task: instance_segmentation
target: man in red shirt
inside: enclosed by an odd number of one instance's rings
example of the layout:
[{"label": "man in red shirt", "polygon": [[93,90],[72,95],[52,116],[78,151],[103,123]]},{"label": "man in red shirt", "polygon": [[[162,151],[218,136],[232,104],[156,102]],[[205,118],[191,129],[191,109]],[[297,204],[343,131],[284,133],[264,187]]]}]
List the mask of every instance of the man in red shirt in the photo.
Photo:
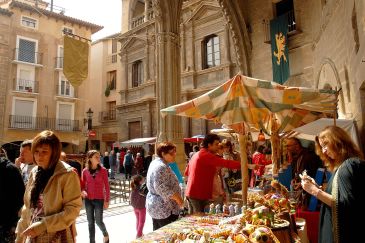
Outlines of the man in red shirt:
[{"label": "man in red shirt", "polygon": [[220,139],[218,135],[214,134],[207,134],[202,143],[202,147],[199,152],[195,153],[191,159],[188,165],[185,175],[189,177],[186,190],[186,195],[188,199],[189,203],[189,213],[204,212],[204,207],[209,204],[210,200],[212,200],[212,196],[213,182],[217,167],[225,167],[231,169],[240,169],[240,161],[228,160],[223,159],[216,155],[218,150],[219,146]]}]

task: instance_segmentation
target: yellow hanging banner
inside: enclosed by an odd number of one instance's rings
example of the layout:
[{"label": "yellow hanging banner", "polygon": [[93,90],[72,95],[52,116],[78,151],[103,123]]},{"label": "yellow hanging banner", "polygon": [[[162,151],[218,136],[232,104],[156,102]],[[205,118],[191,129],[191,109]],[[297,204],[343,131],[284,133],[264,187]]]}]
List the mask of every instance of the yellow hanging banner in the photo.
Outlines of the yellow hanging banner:
[{"label": "yellow hanging banner", "polygon": [[88,74],[88,62],[89,48],[89,44],[80,40],[75,39],[64,34],[64,55],[63,72],[67,79],[73,87],[77,87],[87,78]]}]

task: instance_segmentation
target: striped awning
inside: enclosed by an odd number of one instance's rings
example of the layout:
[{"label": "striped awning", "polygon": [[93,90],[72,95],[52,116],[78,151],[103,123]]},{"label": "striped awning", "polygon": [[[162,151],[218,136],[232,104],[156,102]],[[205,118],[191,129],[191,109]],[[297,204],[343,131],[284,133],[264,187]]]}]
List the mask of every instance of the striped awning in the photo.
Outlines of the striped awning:
[{"label": "striped awning", "polygon": [[270,134],[270,123],[272,114],[280,125],[278,132],[290,131],[294,128],[299,127],[322,117],[327,117],[334,113],[337,108],[337,100],[336,92],[331,90],[320,90],[302,87],[290,87],[281,85],[277,83],[248,77],[241,75],[236,76],[214,89],[198,97],[180,104],[168,107],[161,110],[161,114],[164,116],[168,114],[183,116],[194,118],[212,120],[229,126],[233,128],[237,125],[244,123],[247,126],[265,130]]}]

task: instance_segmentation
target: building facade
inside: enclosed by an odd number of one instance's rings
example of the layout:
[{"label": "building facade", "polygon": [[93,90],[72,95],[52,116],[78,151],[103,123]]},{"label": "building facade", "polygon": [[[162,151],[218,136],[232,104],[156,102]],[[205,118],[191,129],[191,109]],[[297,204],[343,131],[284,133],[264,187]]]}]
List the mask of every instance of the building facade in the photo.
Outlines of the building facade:
[{"label": "building facade", "polygon": [[113,143],[120,141],[121,135],[120,123],[118,122],[120,113],[118,115],[116,108],[120,103],[120,96],[119,92],[121,88],[121,65],[118,50],[120,50],[120,44],[117,40],[119,33],[94,41],[91,46],[91,56],[90,83],[92,88],[89,93],[90,97],[98,97],[97,99],[89,98],[90,107],[93,107],[94,112],[96,115],[94,120],[93,118],[93,128],[96,132],[96,136],[92,140],[93,145],[101,151],[109,151],[113,148]]},{"label": "building facade", "polygon": [[[117,107],[121,119],[122,135],[123,140],[141,137],[150,137],[158,135],[158,122],[159,112],[157,98],[161,92],[156,81],[159,62],[156,56],[158,41],[156,34],[156,19],[152,1],[123,1],[123,10],[122,33],[118,38],[121,44],[121,77],[120,103]],[[231,77],[238,72],[230,33],[218,1],[188,1],[183,4],[179,27],[180,31],[178,41],[181,48],[180,57],[172,62],[167,64],[166,69],[174,68],[173,64],[181,63],[178,72],[181,78],[181,83],[177,88],[166,87],[168,97],[179,96],[180,101],[189,100],[202,94],[214,88]],[[184,118],[182,122],[182,128],[181,135],[187,137],[199,134],[204,134],[213,128],[222,126],[203,120]],[[176,89],[180,90],[179,94]]]},{"label": "building facade", "polygon": [[300,1],[296,0],[232,1],[226,0],[213,1],[205,0],[170,1],[166,0],[137,1],[123,0],[122,34],[119,38],[121,45],[121,103],[117,108],[121,116],[121,128],[124,133],[124,138],[156,136],[177,141],[183,137],[205,132],[211,128],[209,124],[201,125],[202,121],[191,120],[183,118],[169,117],[163,118],[159,116],[159,109],[193,98],[225,81],[239,72],[245,75],[272,81],[271,45],[269,22],[283,14],[288,15],[289,31],[288,43],[289,47],[290,77],[284,85],[318,88],[330,88],[339,90],[338,117],[356,120],[363,145],[365,134],[364,124],[365,112],[364,98],[365,72],[365,1],[321,0]]},{"label": "building facade", "polygon": [[7,68],[0,68],[1,82],[6,83],[0,87],[5,87],[5,100],[4,115],[1,119],[3,123],[1,134],[1,144],[9,151],[15,151],[19,150],[18,144],[25,139],[32,138],[42,130],[49,129],[56,131],[63,144],[63,149],[68,153],[76,153],[85,150],[85,144],[86,138],[83,134],[87,108],[87,94],[89,90],[89,77],[76,89],[72,86],[63,73],[63,31],[81,36],[90,39],[91,35],[103,27],[64,15],[64,11],[58,12],[46,3],[42,1],[28,1],[2,1],[0,8],[12,13],[8,18],[10,28],[0,28],[1,36],[7,36],[7,50],[1,54]]},{"label": "building facade", "polygon": [[[181,138],[204,133],[221,125],[206,121],[173,116],[161,117],[158,110],[191,99],[216,87],[238,73],[260,79],[273,80],[270,31],[269,22],[285,14],[288,19],[288,36],[290,77],[283,85],[315,88],[335,89],[339,90],[338,118],[353,119],[357,125],[362,145],[365,144],[365,20],[365,1],[348,0],[312,0],[308,1],[292,0],[233,1],[229,0],[122,0],[122,27],[121,34],[114,37],[120,42],[119,54],[120,70],[116,86],[116,113],[118,140],[121,141],[139,137],[148,137],[157,136],[159,140],[172,140],[179,146],[178,151],[184,151]],[[183,167],[184,155],[178,154],[177,160]],[[100,90],[104,95],[104,86]],[[107,70],[102,75],[106,76]]]}]

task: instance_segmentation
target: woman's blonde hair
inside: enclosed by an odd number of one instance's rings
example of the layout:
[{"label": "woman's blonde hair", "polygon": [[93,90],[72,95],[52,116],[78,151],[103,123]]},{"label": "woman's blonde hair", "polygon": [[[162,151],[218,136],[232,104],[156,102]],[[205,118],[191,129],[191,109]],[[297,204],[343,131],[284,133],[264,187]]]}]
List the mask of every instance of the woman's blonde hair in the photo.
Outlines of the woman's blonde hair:
[{"label": "woman's blonde hair", "polygon": [[[333,167],[337,163],[341,163],[345,160],[352,157],[358,157],[363,159],[363,155],[359,148],[353,141],[347,132],[341,128],[336,126],[327,126],[315,139],[315,144],[316,152],[319,156],[325,163],[328,166]],[[335,154],[336,159],[334,160],[329,157],[322,152],[322,148],[319,142],[320,141],[323,143],[328,143]]]}]

